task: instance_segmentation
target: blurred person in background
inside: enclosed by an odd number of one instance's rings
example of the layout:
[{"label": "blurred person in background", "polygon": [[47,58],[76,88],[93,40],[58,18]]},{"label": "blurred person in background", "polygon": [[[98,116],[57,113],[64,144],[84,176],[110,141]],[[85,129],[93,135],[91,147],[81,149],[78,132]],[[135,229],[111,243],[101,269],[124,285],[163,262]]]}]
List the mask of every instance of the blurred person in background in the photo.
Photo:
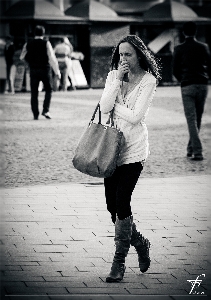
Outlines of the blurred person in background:
[{"label": "blurred person in background", "polygon": [[49,41],[44,40],[45,28],[42,26],[36,26],[35,31],[35,35],[34,39],[25,44],[21,54],[20,59],[25,59],[28,64],[29,64],[30,72],[31,99],[31,108],[34,116],[34,120],[38,120],[39,114],[39,106],[38,99],[39,89],[38,91],[40,81],[42,80],[45,92],[45,96],[43,104],[43,109],[42,114],[45,118],[50,119],[52,118],[49,112],[51,99],[52,95],[52,76],[51,66],[58,79],[61,75],[59,69],[57,60],[54,53],[53,49]]},{"label": "blurred person in background", "polygon": [[197,40],[195,36],[197,28],[195,22],[190,21],[183,25],[183,33],[185,37],[185,41],[181,44],[175,47],[173,58],[173,74],[181,84],[181,89],[184,111],[186,117],[190,138],[187,147],[187,157],[192,160],[199,161],[203,160],[202,145],[199,134],[204,107],[208,91],[208,81],[211,76],[211,62],[210,51],[208,45]]},{"label": "blurred person in background", "polygon": [[25,73],[26,63],[20,59],[20,55],[23,47],[23,42],[19,41],[16,41],[15,45],[15,49],[13,59],[13,64],[11,70],[11,77],[13,81],[15,91],[22,91],[24,88],[24,79]]},{"label": "blurred person in background", "polygon": [[[13,94],[15,93],[14,84],[14,77],[11,71],[12,69],[13,64],[14,56],[15,51],[14,44],[11,37],[9,36],[6,37],[6,42],[4,50],[4,54],[6,63],[6,80],[5,93],[9,93]],[[7,88],[8,86],[8,90],[6,90]]]},{"label": "blurred person in background", "polygon": [[59,40],[61,41],[55,46],[54,50],[56,57],[58,61],[60,71],[61,75],[61,81],[60,83],[62,92],[63,91],[67,91],[68,85],[68,79],[71,67],[72,67],[71,59],[71,55],[73,51],[73,47],[71,43],[69,41],[67,37],[63,37]]}]

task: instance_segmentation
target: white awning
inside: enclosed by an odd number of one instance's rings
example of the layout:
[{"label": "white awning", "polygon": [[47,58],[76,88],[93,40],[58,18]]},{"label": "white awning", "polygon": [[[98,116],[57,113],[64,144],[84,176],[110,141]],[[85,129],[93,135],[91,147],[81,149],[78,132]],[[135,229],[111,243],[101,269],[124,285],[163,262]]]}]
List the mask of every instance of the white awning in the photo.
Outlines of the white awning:
[{"label": "white awning", "polygon": [[148,46],[154,53],[158,53],[165,45],[174,40],[174,35],[172,30],[170,29],[164,31],[148,44]]}]

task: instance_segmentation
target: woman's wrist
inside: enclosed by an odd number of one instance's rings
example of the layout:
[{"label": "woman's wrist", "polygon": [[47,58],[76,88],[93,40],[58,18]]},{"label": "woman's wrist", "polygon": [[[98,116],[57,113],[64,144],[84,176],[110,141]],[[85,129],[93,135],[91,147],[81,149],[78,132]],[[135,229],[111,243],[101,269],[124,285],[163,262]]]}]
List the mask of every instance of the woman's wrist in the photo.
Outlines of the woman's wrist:
[{"label": "woman's wrist", "polygon": [[124,76],[124,73],[123,75],[121,74],[117,74],[117,79],[120,81],[122,81]]},{"label": "woman's wrist", "polygon": [[122,81],[122,80],[117,77],[116,78],[115,80],[118,85],[120,85]]}]

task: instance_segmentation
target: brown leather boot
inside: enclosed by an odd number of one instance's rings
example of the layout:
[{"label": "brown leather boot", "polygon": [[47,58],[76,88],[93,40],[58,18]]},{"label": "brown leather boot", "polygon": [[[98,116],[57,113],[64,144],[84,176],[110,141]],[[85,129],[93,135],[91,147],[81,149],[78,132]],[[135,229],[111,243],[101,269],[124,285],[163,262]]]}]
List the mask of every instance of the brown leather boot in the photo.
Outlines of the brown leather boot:
[{"label": "brown leather boot", "polygon": [[106,277],[106,282],[118,282],[122,280],[123,279],[126,267],[125,266],[125,257],[127,256],[130,246],[130,242],[131,238],[132,230],[133,217],[131,216],[122,220],[116,219],[115,228],[115,241],[116,249],[112,265],[111,270],[107,278]]},{"label": "brown leather boot", "polygon": [[133,223],[132,226],[131,245],[135,247],[136,250],[138,255],[139,267],[141,272],[143,273],[147,271],[150,265],[150,261],[149,252],[150,244],[149,240],[140,234],[141,233],[137,231],[135,223]]}]

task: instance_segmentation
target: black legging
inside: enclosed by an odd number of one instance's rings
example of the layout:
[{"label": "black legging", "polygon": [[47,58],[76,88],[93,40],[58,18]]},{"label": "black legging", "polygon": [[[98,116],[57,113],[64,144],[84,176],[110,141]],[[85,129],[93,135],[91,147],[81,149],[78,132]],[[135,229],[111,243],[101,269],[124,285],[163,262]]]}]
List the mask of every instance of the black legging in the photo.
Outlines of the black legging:
[{"label": "black legging", "polygon": [[105,193],[107,206],[107,210],[111,213],[113,222],[115,222],[116,214],[120,220],[122,220],[132,215],[130,203],[132,194],[141,172],[144,169],[140,161],[135,163],[127,164],[117,167],[115,171],[111,177],[104,179]]}]

